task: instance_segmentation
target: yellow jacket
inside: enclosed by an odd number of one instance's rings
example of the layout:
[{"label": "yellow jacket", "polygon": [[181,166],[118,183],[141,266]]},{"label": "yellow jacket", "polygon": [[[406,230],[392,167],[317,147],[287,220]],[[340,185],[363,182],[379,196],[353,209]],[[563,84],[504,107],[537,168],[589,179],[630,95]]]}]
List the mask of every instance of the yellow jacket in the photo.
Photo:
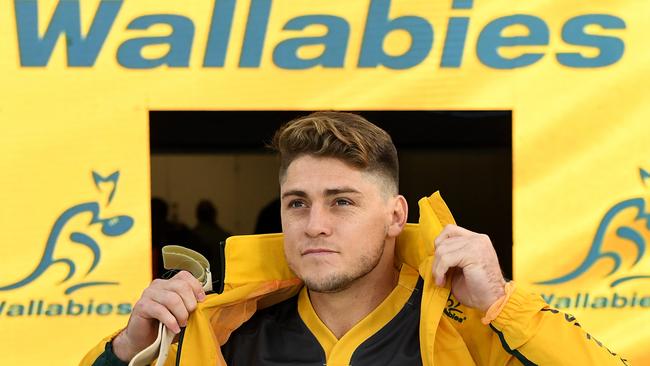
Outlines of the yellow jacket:
[{"label": "yellow jacket", "polygon": [[[573,317],[550,308],[541,298],[517,286],[496,318],[488,326],[480,322],[483,314],[476,310],[459,304],[450,294],[449,286],[437,287],[431,274],[434,250],[433,241],[446,224],[454,223],[453,218],[439,194],[420,199],[420,224],[408,224],[398,239],[396,247],[397,261],[416,269],[424,280],[421,305],[420,330],[420,350],[423,366],[447,365],[627,365],[626,361],[607,349],[582,329]],[[236,236],[228,238],[225,253],[225,285],[223,294],[209,295],[190,316],[184,335],[179,365],[205,366],[226,365],[219,347],[226,342],[230,334],[253,315],[256,310],[275,304],[297,294],[303,284],[289,269],[284,258],[282,234]],[[115,334],[103,340],[81,360],[81,365],[92,365]],[[176,365],[177,349],[174,344],[164,365]],[[327,366],[349,365],[339,353],[336,359],[328,359]]]}]

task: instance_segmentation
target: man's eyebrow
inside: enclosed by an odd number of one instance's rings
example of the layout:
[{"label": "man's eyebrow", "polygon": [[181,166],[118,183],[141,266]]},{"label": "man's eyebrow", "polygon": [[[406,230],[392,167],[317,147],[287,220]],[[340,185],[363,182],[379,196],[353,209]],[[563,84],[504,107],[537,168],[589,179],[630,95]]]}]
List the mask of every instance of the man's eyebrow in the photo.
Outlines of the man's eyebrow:
[{"label": "man's eyebrow", "polygon": [[325,195],[328,196],[332,196],[340,194],[352,193],[357,194],[362,194],[361,192],[353,188],[349,187],[336,187],[338,188],[326,189],[325,191]]},{"label": "man's eyebrow", "polygon": [[[360,191],[350,187],[338,187],[334,188],[331,188],[324,191],[325,196],[332,196],[349,193],[358,194],[363,195]],[[304,198],[308,197],[307,192],[300,190],[291,190],[282,194],[281,198],[283,199],[289,196],[295,196]]]},{"label": "man's eyebrow", "polygon": [[283,199],[289,196],[296,196],[304,198],[308,197],[307,196],[306,192],[299,190],[291,190],[282,194],[281,198]]}]

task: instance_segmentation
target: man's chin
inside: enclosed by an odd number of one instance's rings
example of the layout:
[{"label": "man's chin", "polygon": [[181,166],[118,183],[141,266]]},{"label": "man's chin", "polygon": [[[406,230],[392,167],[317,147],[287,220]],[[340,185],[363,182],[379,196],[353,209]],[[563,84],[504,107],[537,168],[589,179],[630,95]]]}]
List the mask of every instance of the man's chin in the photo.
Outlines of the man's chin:
[{"label": "man's chin", "polygon": [[310,292],[325,293],[337,293],[345,290],[349,288],[354,279],[351,279],[344,276],[339,277],[333,277],[325,279],[303,279],[304,284]]}]

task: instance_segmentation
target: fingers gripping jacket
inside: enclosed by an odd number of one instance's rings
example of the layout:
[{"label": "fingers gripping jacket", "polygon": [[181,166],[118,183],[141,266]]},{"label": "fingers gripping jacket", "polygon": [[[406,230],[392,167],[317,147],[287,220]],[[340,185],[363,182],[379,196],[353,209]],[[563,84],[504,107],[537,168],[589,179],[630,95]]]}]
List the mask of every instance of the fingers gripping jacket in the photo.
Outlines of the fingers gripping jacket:
[{"label": "fingers gripping jacket", "polygon": [[[212,290],[212,277],[208,260],[202,255],[192,250],[179,246],[170,245],[162,248],[164,268],[170,270],[185,270],[191,273],[203,285],[203,289],[207,292]],[[142,366],[149,365],[153,360],[157,358],[156,366],[163,366],[168,356],[170,346],[174,338],[175,334],[160,322],[158,328],[158,334],[156,340],[149,346],[140,352],[130,361],[129,366]]]}]

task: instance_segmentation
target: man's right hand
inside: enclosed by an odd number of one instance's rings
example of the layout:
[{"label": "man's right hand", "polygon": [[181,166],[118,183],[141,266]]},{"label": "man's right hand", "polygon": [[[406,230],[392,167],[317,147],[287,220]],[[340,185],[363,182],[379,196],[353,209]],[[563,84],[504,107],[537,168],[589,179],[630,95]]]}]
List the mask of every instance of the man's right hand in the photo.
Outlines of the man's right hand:
[{"label": "man's right hand", "polygon": [[168,280],[156,279],[144,290],[140,298],[136,303],[130,316],[127,327],[112,341],[113,351],[118,358],[126,362],[130,361],[134,356],[154,342],[157,336],[159,322],[163,323],[167,328],[177,334],[180,332],[180,328],[186,325],[190,313],[196,309],[197,303],[204,300],[206,295],[199,281],[186,271],[181,271]]}]

